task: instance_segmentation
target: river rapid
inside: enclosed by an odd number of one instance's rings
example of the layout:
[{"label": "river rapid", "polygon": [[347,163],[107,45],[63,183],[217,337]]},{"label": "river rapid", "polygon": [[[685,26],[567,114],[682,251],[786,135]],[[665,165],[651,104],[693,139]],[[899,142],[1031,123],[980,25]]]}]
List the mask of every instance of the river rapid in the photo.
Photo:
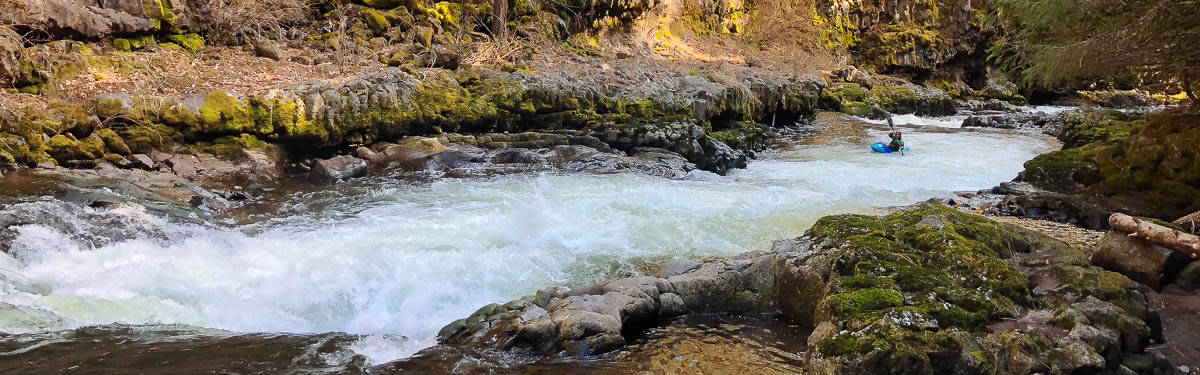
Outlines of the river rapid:
[{"label": "river rapid", "polygon": [[773,240],[798,236],[819,217],[839,213],[872,213],[959,191],[984,189],[1016,177],[1025,161],[1058,147],[1053,138],[992,129],[957,129],[958,119],[912,117],[897,118],[912,151],[904,155],[871,153],[869,144],[886,139],[887,125],[836,115],[822,115],[809,132],[788,139],[726,177],[698,171],[681,181],[628,173],[606,174],[526,173],[491,177],[418,180],[396,176],[368,177],[333,186],[275,194],[215,217],[163,215],[134,201],[97,209],[51,196],[17,196],[4,199],[0,218],[13,224],[0,235],[0,370],[32,365],[47,370],[98,364],[96,357],[109,358],[110,370],[145,368],[159,362],[196,364],[199,359],[171,353],[225,348],[227,357],[251,357],[255,351],[229,349],[283,347],[274,354],[285,358],[237,361],[209,357],[213,367],[179,367],[184,372],[228,368],[258,371],[375,365],[405,357],[433,344],[438,328],[485,305],[521,297],[549,285],[574,286],[646,272],[672,257],[701,259],[769,248]]}]

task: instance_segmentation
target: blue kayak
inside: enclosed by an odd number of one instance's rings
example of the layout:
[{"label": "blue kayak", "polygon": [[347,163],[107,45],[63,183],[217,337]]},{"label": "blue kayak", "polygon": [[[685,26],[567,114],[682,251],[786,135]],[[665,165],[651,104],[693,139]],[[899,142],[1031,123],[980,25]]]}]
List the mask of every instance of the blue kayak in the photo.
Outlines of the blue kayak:
[{"label": "blue kayak", "polygon": [[[876,143],[871,146],[873,151],[880,153],[891,153],[896,151],[893,150],[883,143]],[[904,151],[911,151],[911,147],[904,147]]]}]

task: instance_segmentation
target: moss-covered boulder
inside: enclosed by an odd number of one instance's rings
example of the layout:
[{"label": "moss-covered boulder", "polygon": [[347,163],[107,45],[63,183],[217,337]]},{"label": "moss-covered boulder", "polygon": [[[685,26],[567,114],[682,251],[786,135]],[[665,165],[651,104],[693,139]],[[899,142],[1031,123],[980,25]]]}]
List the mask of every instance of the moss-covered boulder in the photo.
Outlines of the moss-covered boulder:
[{"label": "moss-covered boulder", "polygon": [[[50,138],[47,144],[49,154],[55,159],[60,162],[74,160],[87,160],[94,159],[102,155],[102,153],[96,153],[97,149],[95,142],[81,142],[68,135],[57,135]],[[98,151],[102,151],[103,147],[102,142]]]},{"label": "moss-covered boulder", "polygon": [[206,43],[203,37],[194,33],[187,34],[169,35],[168,40],[177,45],[185,51],[192,53],[198,53],[203,49]]},{"label": "moss-covered boulder", "polygon": [[1115,111],[1107,112],[1088,118],[1067,132],[1065,149],[1036,157],[1026,163],[1022,180],[1052,191],[1068,194],[1079,194],[1106,205],[1113,211],[1120,210],[1138,215],[1169,220],[1200,210],[1200,148],[1195,147],[1200,141],[1200,115],[1174,111],[1166,111],[1150,115],[1146,120],[1135,119]]},{"label": "moss-covered boulder", "polygon": [[800,323],[814,328],[806,360],[812,373],[1018,373],[1118,369],[1125,355],[1142,353],[1150,337],[1146,299],[1143,287],[1118,274],[1091,267],[1082,252],[1062,242],[1040,234],[932,203],[928,203],[884,217],[841,215],[822,218],[797,242],[809,244],[800,257],[781,257],[776,276],[782,311]]}]

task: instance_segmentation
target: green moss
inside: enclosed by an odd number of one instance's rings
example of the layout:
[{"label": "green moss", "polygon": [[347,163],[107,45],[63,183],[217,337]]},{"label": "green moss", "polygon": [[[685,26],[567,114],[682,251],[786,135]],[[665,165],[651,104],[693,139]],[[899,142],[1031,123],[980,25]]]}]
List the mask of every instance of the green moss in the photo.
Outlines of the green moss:
[{"label": "green moss", "polygon": [[390,23],[383,13],[377,10],[368,8],[363,8],[363,14],[364,18],[369,28],[377,35],[385,34],[391,26]]},{"label": "green moss", "polygon": [[119,155],[128,155],[132,153],[130,149],[119,135],[111,129],[105,128],[97,130],[95,134],[102,140],[108,150]]},{"label": "green moss", "polygon": [[252,135],[243,133],[237,136],[230,136],[219,138],[214,141],[210,144],[196,146],[201,151],[209,153],[222,157],[233,159],[239,159],[248,157],[244,150],[248,148],[256,148],[265,146],[267,144]]},{"label": "green moss", "polygon": [[[818,344],[824,354],[836,356],[853,354],[883,348],[893,355],[922,357],[923,353],[941,351],[959,344],[950,338],[957,332],[979,334],[990,323],[1011,315],[1016,305],[1030,302],[1029,282],[1004,259],[1012,254],[1034,247],[1056,246],[1050,239],[978,216],[959,212],[939,204],[927,203],[887,216],[839,215],[822,218],[806,232],[805,237],[828,251],[837,251],[837,277],[826,299],[831,314],[851,327],[865,327],[865,331],[848,336],[841,335]],[[930,317],[940,329],[935,335],[912,330],[905,325]]]},{"label": "green moss", "polygon": [[67,136],[63,135],[55,135],[49,139],[47,145],[49,148],[48,153],[59,162],[71,160],[77,160],[94,159],[99,155],[88,152],[95,147],[89,146],[86,148],[78,141]]},{"label": "green moss", "polygon": [[895,290],[872,288],[856,290],[846,293],[833,294],[827,298],[834,315],[841,319],[848,319],[861,314],[878,310],[903,306],[904,301],[902,296]]},{"label": "green moss", "polygon": [[117,116],[122,114],[125,112],[126,104],[122,99],[113,97],[101,97],[97,99],[95,111],[98,116],[105,119]]},{"label": "green moss", "polygon": [[709,136],[735,149],[742,150],[759,150],[765,148],[766,136],[765,137],[766,126],[753,121],[736,121],[727,128],[711,132]]},{"label": "green moss", "polygon": [[112,153],[108,153],[103,155],[102,159],[106,160],[105,161],[115,165],[121,165],[129,161],[120,155]]},{"label": "green moss", "polygon": [[181,142],[183,138],[182,134],[174,128],[161,124],[152,123],[129,126],[116,130],[132,153],[147,153],[153,150],[158,149],[171,144]]},{"label": "green moss", "polygon": [[[199,109],[198,116],[198,132],[209,134],[233,134],[257,130],[250,111],[241,101],[221,90],[216,90],[206,96],[204,106]],[[269,129],[261,133],[270,133]]]},{"label": "green moss", "polygon": [[121,52],[128,52],[132,51],[131,44],[128,39],[118,38],[119,39],[114,39],[112,45],[115,50]]},{"label": "green moss", "polygon": [[147,16],[155,22],[155,29],[168,32],[176,32],[175,24],[178,17],[174,13],[170,0],[147,0],[143,2],[143,10]]},{"label": "green moss", "polygon": [[205,40],[200,35],[193,33],[189,33],[187,34],[178,34],[169,36],[168,39],[186,51],[192,53],[198,53],[205,47]]},{"label": "green moss", "polygon": [[935,29],[914,23],[896,23],[884,25],[883,30],[871,36],[859,45],[866,46],[862,51],[865,60],[880,68],[891,66],[912,66],[929,69],[933,69],[932,62],[924,59],[915,59],[911,56],[932,55],[941,54],[952,48],[952,44]]},{"label": "green moss", "polygon": [[426,9],[427,12],[438,20],[443,28],[452,31],[458,29],[460,24],[458,16],[462,11],[462,5],[458,3],[443,1],[433,4],[432,7]]}]

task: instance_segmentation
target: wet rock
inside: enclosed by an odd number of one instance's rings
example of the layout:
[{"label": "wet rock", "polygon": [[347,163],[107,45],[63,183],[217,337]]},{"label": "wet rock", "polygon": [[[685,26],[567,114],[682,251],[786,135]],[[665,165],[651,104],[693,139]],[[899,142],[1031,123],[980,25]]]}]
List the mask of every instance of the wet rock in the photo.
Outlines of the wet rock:
[{"label": "wet rock", "polygon": [[1177,276],[1173,284],[1186,291],[1195,291],[1200,290],[1200,262],[1192,262],[1185,266],[1177,275]]},{"label": "wet rock", "polygon": [[1122,274],[1134,280],[1157,290],[1162,290],[1187,263],[1187,257],[1139,238],[1129,236],[1121,232],[1110,231],[1102,237],[1091,258],[1091,262],[1096,265]]},{"label": "wet rock", "polygon": [[366,161],[347,155],[342,155],[333,158],[317,160],[312,165],[309,175],[310,179],[319,182],[334,182],[365,176],[369,170]]},{"label": "wet rock", "polygon": [[675,289],[675,293],[681,297],[690,310],[697,311],[720,312],[737,312],[742,313],[771,311],[775,308],[776,300],[769,294],[774,287],[775,278],[773,270],[775,260],[774,256],[756,256],[752,253],[730,259],[708,263],[694,270],[678,275],[671,276],[667,279]]},{"label": "wet rock", "polygon": [[1011,113],[1009,114],[978,116],[972,116],[964,119],[961,126],[965,128],[974,127],[1018,130],[1033,133],[1039,133],[1058,137],[1063,135],[1071,126],[1064,114],[1026,113]]},{"label": "wet rock", "polygon": [[538,164],[545,161],[537,154],[529,149],[519,148],[515,148],[513,149],[508,149],[498,152],[490,158],[490,162],[497,164]]},{"label": "wet rock", "polygon": [[275,43],[267,41],[261,41],[253,43],[253,49],[256,56],[267,58],[278,61],[283,60],[283,53],[281,48]]},{"label": "wet rock", "polygon": [[157,164],[146,154],[134,154],[129,156],[129,158],[132,162],[131,167],[136,168],[148,170],[155,168]]}]

